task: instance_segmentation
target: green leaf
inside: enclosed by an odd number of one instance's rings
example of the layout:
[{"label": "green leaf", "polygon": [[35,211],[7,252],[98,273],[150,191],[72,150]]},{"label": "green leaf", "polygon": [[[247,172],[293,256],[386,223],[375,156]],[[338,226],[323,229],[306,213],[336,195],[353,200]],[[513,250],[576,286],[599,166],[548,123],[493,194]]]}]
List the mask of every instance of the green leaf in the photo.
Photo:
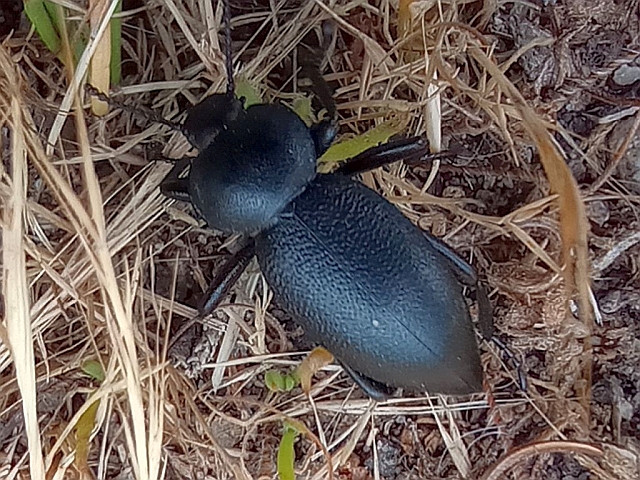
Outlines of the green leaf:
[{"label": "green leaf", "polygon": [[247,109],[249,106],[262,103],[262,97],[258,88],[256,87],[246,79],[240,79],[236,81],[235,90],[235,94],[237,98],[244,98],[245,100],[244,104]]},{"label": "green leaf", "polygon": [[391,120],[383,123],[364,133],[332,145],[319,160],[320,163],[328,164],[338,162],[356,156],[368,149],[387,142],[393,136],[403,131],[405,126],[403,122],[399,122],[396,120]]},{"label": "green leaf", "polygon": [[275,392],[279,392],[284,390],[284,379],[281,373],[276,370],[270,370],[265,373],[265,377],[264,379],[266,387],[271,391]]},{"label": "green leaf", "polygon": [[59,19],[55,13],[56,5],[48,5],[52,3],[45,0],[24,0],[24,12],[45,45],[49,50],[55,54],[59,53],[61,49],[61,41],[59,35]]},{"label": "green leaf", "polygon": [[305,123],[308,127],[313,123],[314,117],[312,110],[312,101],[310,97],[304,96],[295,99],[292,108]]},{"label": "green leaf", "polygon": [[77,63],[83,54],[88,42],[90,35],[90,29],[88,24],[84,23],[79,25],[73,30],[71,44],[72,42],[72,51],[74,64],[78,65]]},{"label": "green leaf", "polygon": [[122,0],[120,0],[117,6],[110,24],[111,32],[111,50],[110,73],[110,82],[112,86],[120,85],[121,80],[121,69],[122,55],[121,51],[122,35],[122,19],[116,16],[122,11]]},{"label": "green leaf", "polygon": [[[78,470],[84,474],[88,474],[91,472],[88,465],[88,460],[90,444],[90,437],[95,425],[96,416],[100,402],[95,400],[90,406],[80,417],[75,427],[76,437],[76,445],[75,464]],[[84,478],[90,478],[88,475]]]},{"label": "green leaf", "polygon": [[292,390],[298,385],[299,381],[297,377],[292,373],[285,376],[284,377],[284,383],[285,381],[284,390],[286,391],[290,391]]},{"label": "green leaf", "polygon": [[283,435],[279,447],[277,457],[277,469],[280,480],[295,480],[295,453],[294,444],[299,432],[299,430],[289,422],[285,422]]},{"label": "green leaf", "polygon": [[82,363],[82,371],[90,377],[100,383],[104,382],[106,376],[101,364],[94,360],[88,360]]},{"label": "green leaf", "polygon": [[299,385],[300,380],[295,372],[284,374],[276,370],[270,370],[265,373],[265,377],[264,379],[266,387],[273,392],[287,392],[292,390]]}]

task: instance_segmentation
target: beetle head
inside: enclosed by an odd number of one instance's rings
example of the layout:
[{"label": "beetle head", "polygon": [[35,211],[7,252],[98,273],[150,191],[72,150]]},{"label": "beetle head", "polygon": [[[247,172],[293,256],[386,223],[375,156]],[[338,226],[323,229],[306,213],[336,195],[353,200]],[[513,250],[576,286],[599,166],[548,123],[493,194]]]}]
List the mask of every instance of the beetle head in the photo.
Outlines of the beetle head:
[{"label": "beetle head", "polygon": [[233,122],[241,115],[245,113],[242,101],[231,94],[213,94],[188,110],[187,115],[182,127],[182,131],[192,145],[200,151],[204,150],[222,130],[227,129],[229,124]]}]

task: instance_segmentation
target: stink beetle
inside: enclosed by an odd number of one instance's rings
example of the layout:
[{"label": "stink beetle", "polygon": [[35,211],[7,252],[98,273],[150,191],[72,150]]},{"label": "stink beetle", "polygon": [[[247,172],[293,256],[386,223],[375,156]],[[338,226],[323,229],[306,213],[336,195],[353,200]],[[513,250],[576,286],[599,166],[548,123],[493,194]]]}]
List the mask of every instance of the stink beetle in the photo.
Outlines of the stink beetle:
[{"label": "stink beetle", "polygon": [[[331,174],[316,174],[317,159],[328,149],[337,133],[334,99],[324,99],[330,118],[309,127],[289,108],[276,104],[256,104],[245,109],[229,88],[226,94],[214,94],[188,111],[182,130],[199,153],[197,157],[178,162],[161,184],[161,191],[169,197],[190,202],[209,227],[245,236],[245,244],[217,273],[200,309],[202,315],[212,312],[255,255],[278,304],[291,314],[313,341],[329,350],[366,394],[375,399],[383,399],[398,387],[414,391],[449,394],[465,394],[482,391],[483,375],[475,332],[463,291],[464,287],[475,288],[482,334],[488,339],[492,334],[492,314],[489,300],[472,267],[443,243],[417,228],[390,202],[352,177],[359,173],[400,160],[422,160],[430,157],[427,142],[419,137],[397,140],[372,148],[347,161]],[[228,60],[229,86],[232,79]],[[190,166],[188,176],[180,176]],[[319,90],[326,91],[326,83]]]}]

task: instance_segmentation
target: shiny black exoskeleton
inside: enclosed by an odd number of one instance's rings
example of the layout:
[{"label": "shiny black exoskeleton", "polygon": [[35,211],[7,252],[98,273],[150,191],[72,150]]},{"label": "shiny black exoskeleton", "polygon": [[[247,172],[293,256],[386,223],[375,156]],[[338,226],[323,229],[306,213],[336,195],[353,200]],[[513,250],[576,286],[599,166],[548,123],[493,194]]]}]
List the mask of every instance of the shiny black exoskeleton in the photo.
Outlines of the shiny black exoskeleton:
[{"label": "shiny black exoskeleton", "polygon": [[[481,391],[483,375],[474,329],[463,293],[465,285],[476,289],[481,329],[484,337],[491,337],[491,306],[472,268],[445,245],[417,228],[388,201],[353,178],[355,174],[399,160],[415,160],[428,157],[427,143],[418,137],[383,144],[347,161],[332,174],[316,174],[316,161],[332,143],[337,130],[331,118],[309,128],[295,113],[283,105],[257,105],[246,108],[230,93],[214,95],[188,112],[183,130],[200,154],[177,165],[160,186],[166,196],[191,202],[210,228],[246,235],[246,244],[217,274],[201,308],[202,314],[212,312],[255,255],[278,304],[295,317],[313,341],[329,350],[370,397],[381,400],[396,387],[431,393],[464,394]],[[179,175],[190,164],[188,177]]]}]

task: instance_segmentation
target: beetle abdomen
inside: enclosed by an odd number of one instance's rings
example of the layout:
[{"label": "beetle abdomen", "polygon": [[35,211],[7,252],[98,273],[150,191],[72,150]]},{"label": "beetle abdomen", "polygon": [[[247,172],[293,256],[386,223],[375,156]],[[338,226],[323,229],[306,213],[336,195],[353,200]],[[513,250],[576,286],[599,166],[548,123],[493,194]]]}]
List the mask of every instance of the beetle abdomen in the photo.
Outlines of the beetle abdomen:
[{"label": "beetle abdomen", "polygon": [[316,174],[316,156],[315,145],[309,130],[301,119],[292,111],[282,105],[255,105],[242,112],[210,141],[207,147],[193,160],[189,177],[189,191],[193,204],[210,226],[229,233],[254,233],[265,228],[276,220],[277,216]]},{"label": "beetle abdomen", "polygon": [[481,391],[482,373],[477,344],[461,285],[440,253],[435,250],[420,231],[393,206],[379,195],[358,182],[338,175],[318,176],[293,203],[293,210],[257,238],[258,258],[261,268],[279,303],[296,318],[313,340],[324,346],[340,361],[359,373],[387,385],[437,393],[461,394]]}]

